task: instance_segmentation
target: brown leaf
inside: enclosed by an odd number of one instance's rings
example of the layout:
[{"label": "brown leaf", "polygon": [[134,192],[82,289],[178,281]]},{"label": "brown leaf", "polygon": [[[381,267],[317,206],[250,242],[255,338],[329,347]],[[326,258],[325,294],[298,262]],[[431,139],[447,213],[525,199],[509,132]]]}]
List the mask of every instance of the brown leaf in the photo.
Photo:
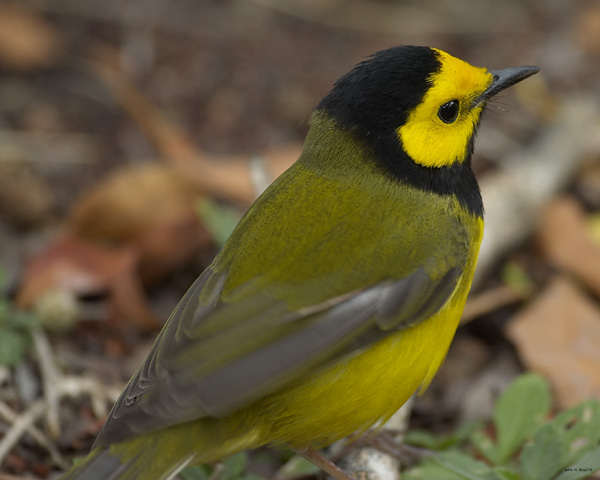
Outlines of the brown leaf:
[{"label": "brown leaf", "polygon": [[33,256],[28,262],[21,288],[17,296],[17,301],[20,307],[29,307],[37,297],[51,287],[58,287],[67,289],[79,295],[93,295],[100,294],[107,290],[107,284],[110,279],[128,269],[134,262],[132,249],[104,249],[68,235],[59,238],[47,248],[38,254]]},{"label": "brown leaf", "polygon": [[600,398],[600,313],[598,306],[594,303],[571,281],[564,277],[557,277],[551,281],[548,287],[532,304],[513,319],[507,327],[506,332],[515,345],[522,361],[528,368],[544,375],[552,383],[560,408],[570,407],[590,397]]},{"label": "brown leaf", "polygon": [[99,246],[69,235],[64,235],[56,240],[51,246],[29,260],[22,283],[16,298],[17,305],[22,308],[30,308],[39,297],[52,290],[63,289],[73,292],[79,296],[106,294],[113,310],[113,316],[120,321],[127,320],[146,330],[153,330],[159,325],[148,307],[137,272],[137,254],[131,246],[117,247],[107,247]]},{"label": "brown leaf", "polygon": [[191,187],[189,182],[171,168],[160,165],[149,164],[120,169],[83,197],[74,208],[70,216],[68,226],[74,235],[99,244],[132,246],[138,254],[140,272],[144,283],[152,282],[183,264],[199,251],[212,245],[208,232],[203,227],[195,210],[195,205],[200,197]]},{"label": "brown leaf", "polygon": [[461,326],[477,318],[500,308],[517,302],[524,299],[524,295],[512,287],[507,285],[502,285],[474,295],[470,295],[465,306],[461,319]]},{"label": "brown leaf", "polygon": [[62,43],[57,31],[47,22],[34,12],[23,8],[5,5],[0,8],[0,63],[9,68],[14,70],[26,72],[49,67],[55,64],[63,49]]},{"label": "brown leaf", "polygon": [[54,289],[65,289],[79,296],[94,294],[106,294],[110,304],[113,318],[134,323],[144,330],[154,330],[158,324],[150,309],[142,285],[156,280],[182,265],[200,251],[213,244],[194,209],[199,197],[185,179],[168,167],[156,165],[143,165],[119,170],[82,198],[74,208],[65,229],[67,233],[30,260],[17,300],[20,307],[29,308],[43,295]]},{"label": "brown leaf", "polygon": [[590,2],[588,3],[582,3],[582,7],[578,15],[575,16],[575,20],[573,25],[573,29],[575,40],[583,51],[590,55],[596,56],[600,55],[600,5],[596,2]]},{"label": "brown leaf", "polygon": [[600,248],[590,237],[587,228],[583,210],[574,199],[567,197],[562,197],[551,203],[544,212],[537,234],[537,238],[542,251],[553,264],[571,273],[585,283],[596,295],[600,296]]}]

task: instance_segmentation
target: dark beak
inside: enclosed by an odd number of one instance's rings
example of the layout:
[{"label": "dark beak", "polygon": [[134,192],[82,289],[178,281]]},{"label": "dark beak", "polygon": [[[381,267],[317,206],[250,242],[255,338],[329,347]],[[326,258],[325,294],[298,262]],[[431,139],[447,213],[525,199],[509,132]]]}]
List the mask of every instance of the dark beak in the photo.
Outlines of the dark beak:
[{"label": "dark beak", "polygon": [[540,69],[535,66],[523,66],[519,67],[513,67],[489,72],[493,74],[493,80],[489,87],[479,96],[473,100],[473,107],[477,106],[485,102],[503,90],[537,73]]}]

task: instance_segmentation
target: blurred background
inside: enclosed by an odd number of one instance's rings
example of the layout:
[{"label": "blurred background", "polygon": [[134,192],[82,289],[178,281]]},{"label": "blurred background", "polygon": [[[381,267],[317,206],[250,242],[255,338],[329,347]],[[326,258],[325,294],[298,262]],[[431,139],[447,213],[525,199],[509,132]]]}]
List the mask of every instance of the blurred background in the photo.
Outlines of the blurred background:
[{"label": "blurred background", "polygon": [[541,73],[503,94],[489,106],[478,136],[474,164],[482,188],[488,221],[477,279],[462,324],[443,368],[425,395],[414,404],[409,426],[442,434],[465,420],[489,418],[496,398],[518,373],[531,369],[547,377],[559,410],[600,395],[600,73],[600,2],[547,0],[412,1],[388,0],[102,0],[0,1],[0,466],[1,478],[50,478],[90,447],[112,402],[150,347],[158,330],[189,285],[210,261],[243,212],[261,190],[299,156],[310,111],[338,77],[369,54],[396,44],[434,45],[475,65],[496,69],[521,65],[539,65]]}]

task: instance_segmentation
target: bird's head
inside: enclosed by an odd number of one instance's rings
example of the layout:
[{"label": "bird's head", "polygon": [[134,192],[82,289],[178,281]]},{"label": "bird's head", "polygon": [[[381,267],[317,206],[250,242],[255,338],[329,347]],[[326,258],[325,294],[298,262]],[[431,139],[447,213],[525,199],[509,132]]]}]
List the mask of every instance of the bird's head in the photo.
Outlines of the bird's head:
[{"label": "bird's head", "polygon": [[324,111],[341,126],[353,130],[363,140],[370,144],[390,162],[394,162],[394,152],[399,147],[414,163],[426,167],[447,167],[463,162],[470,157],[473,139],[483,110],[487,101],[504,89],[536,73],[540,69],[530,66],[511,68],[495,71],[473,66],[438,49],[414,46],[400,46],[381,51],[360,63],[337,81],[333,88],[317,107],[317,111]]}]

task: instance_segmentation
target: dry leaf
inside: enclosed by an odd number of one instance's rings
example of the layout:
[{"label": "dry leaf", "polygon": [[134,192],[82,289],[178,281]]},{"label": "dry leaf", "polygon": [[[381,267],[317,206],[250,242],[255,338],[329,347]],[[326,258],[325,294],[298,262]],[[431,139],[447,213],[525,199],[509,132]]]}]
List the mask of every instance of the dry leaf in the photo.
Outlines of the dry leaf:
[{"label": "dry leaf", "polygon": [[161,165],[148,164],[120,169],[98,185],[77,203],[70,216],[68,227],[75,236],[102,245],[129,245],[135,249],[139,262],[139,267],[144,284],[153,282],[187,261],[198,252],[209,247],[211,243],[208,233],[201,224],[195,209],[195,204],[200,198],[187,181],[172,169]]},{"label": "dry leaf", "polygon": [[600,54],[600,4],[596,2],[583,3],[583,7],[575,18],[573,28],[575,40],[585,53],[596,56]]},{"label": "dry leaf", "polygon": [[112,316],[120,321],[130,321],[145,330],[155,329],[158,324],[150,310],[142,285],[155,281],[188,261],[199,252],[213,244],[206,230],[202,225],[194,207],[199,197],[184,178],[167,167],[155,165],[143,165],[119,170],[82,198],[73,210],[65,229],[67,233],[29,261],[24,280],[18,295],[18,304],[25,308],[34,304],[41,296],[58,288],[67,290],[77,295],[106,294],[112,308]]},{"label": "dry leaf", "polygon": [[585,283],[596,295],[600,296],[600,247],[590,237],[584,213],[577,201],[568,197],[563,197],[555,200],[547,207],[542,217],[537,236],[541,250],[553,264],[571,273]]},{"label": "dry leaf", "polygon": [[26,9],[7,5],[0,7],[0,63],[9,68],[14,70],[26,72],[49,67],[56,63],[62,51],[62,43],[55,28],[34,12]]},{"label": "dry leaf", "polygon": [[145,330],[155,330],[159,324],[149,309],[137,271],[137,254],[131,246],[117,247],[104,247],[93,244],[69,235],[64,235],[56,240],[50,247],[30,259],[27,265],[22,283],[16,298],[17,305],[22,308],[29,308],[47,293],[62,289],[72,292],[78,296],[97,295],[106,294],[113,311],[113,318],[133,323]]},{"label": "dry leaf", "polygon": [[581,292],[573,282],[564,277],[554,278],[545,290],[533,303],[514,318],[507,327],[506,332],[516,347],[520,357],[527,368],[543,374],[552,383],[558,403],[561,408],[571,407],[590,397],[600,398],[600,311],[597,305]]}]

